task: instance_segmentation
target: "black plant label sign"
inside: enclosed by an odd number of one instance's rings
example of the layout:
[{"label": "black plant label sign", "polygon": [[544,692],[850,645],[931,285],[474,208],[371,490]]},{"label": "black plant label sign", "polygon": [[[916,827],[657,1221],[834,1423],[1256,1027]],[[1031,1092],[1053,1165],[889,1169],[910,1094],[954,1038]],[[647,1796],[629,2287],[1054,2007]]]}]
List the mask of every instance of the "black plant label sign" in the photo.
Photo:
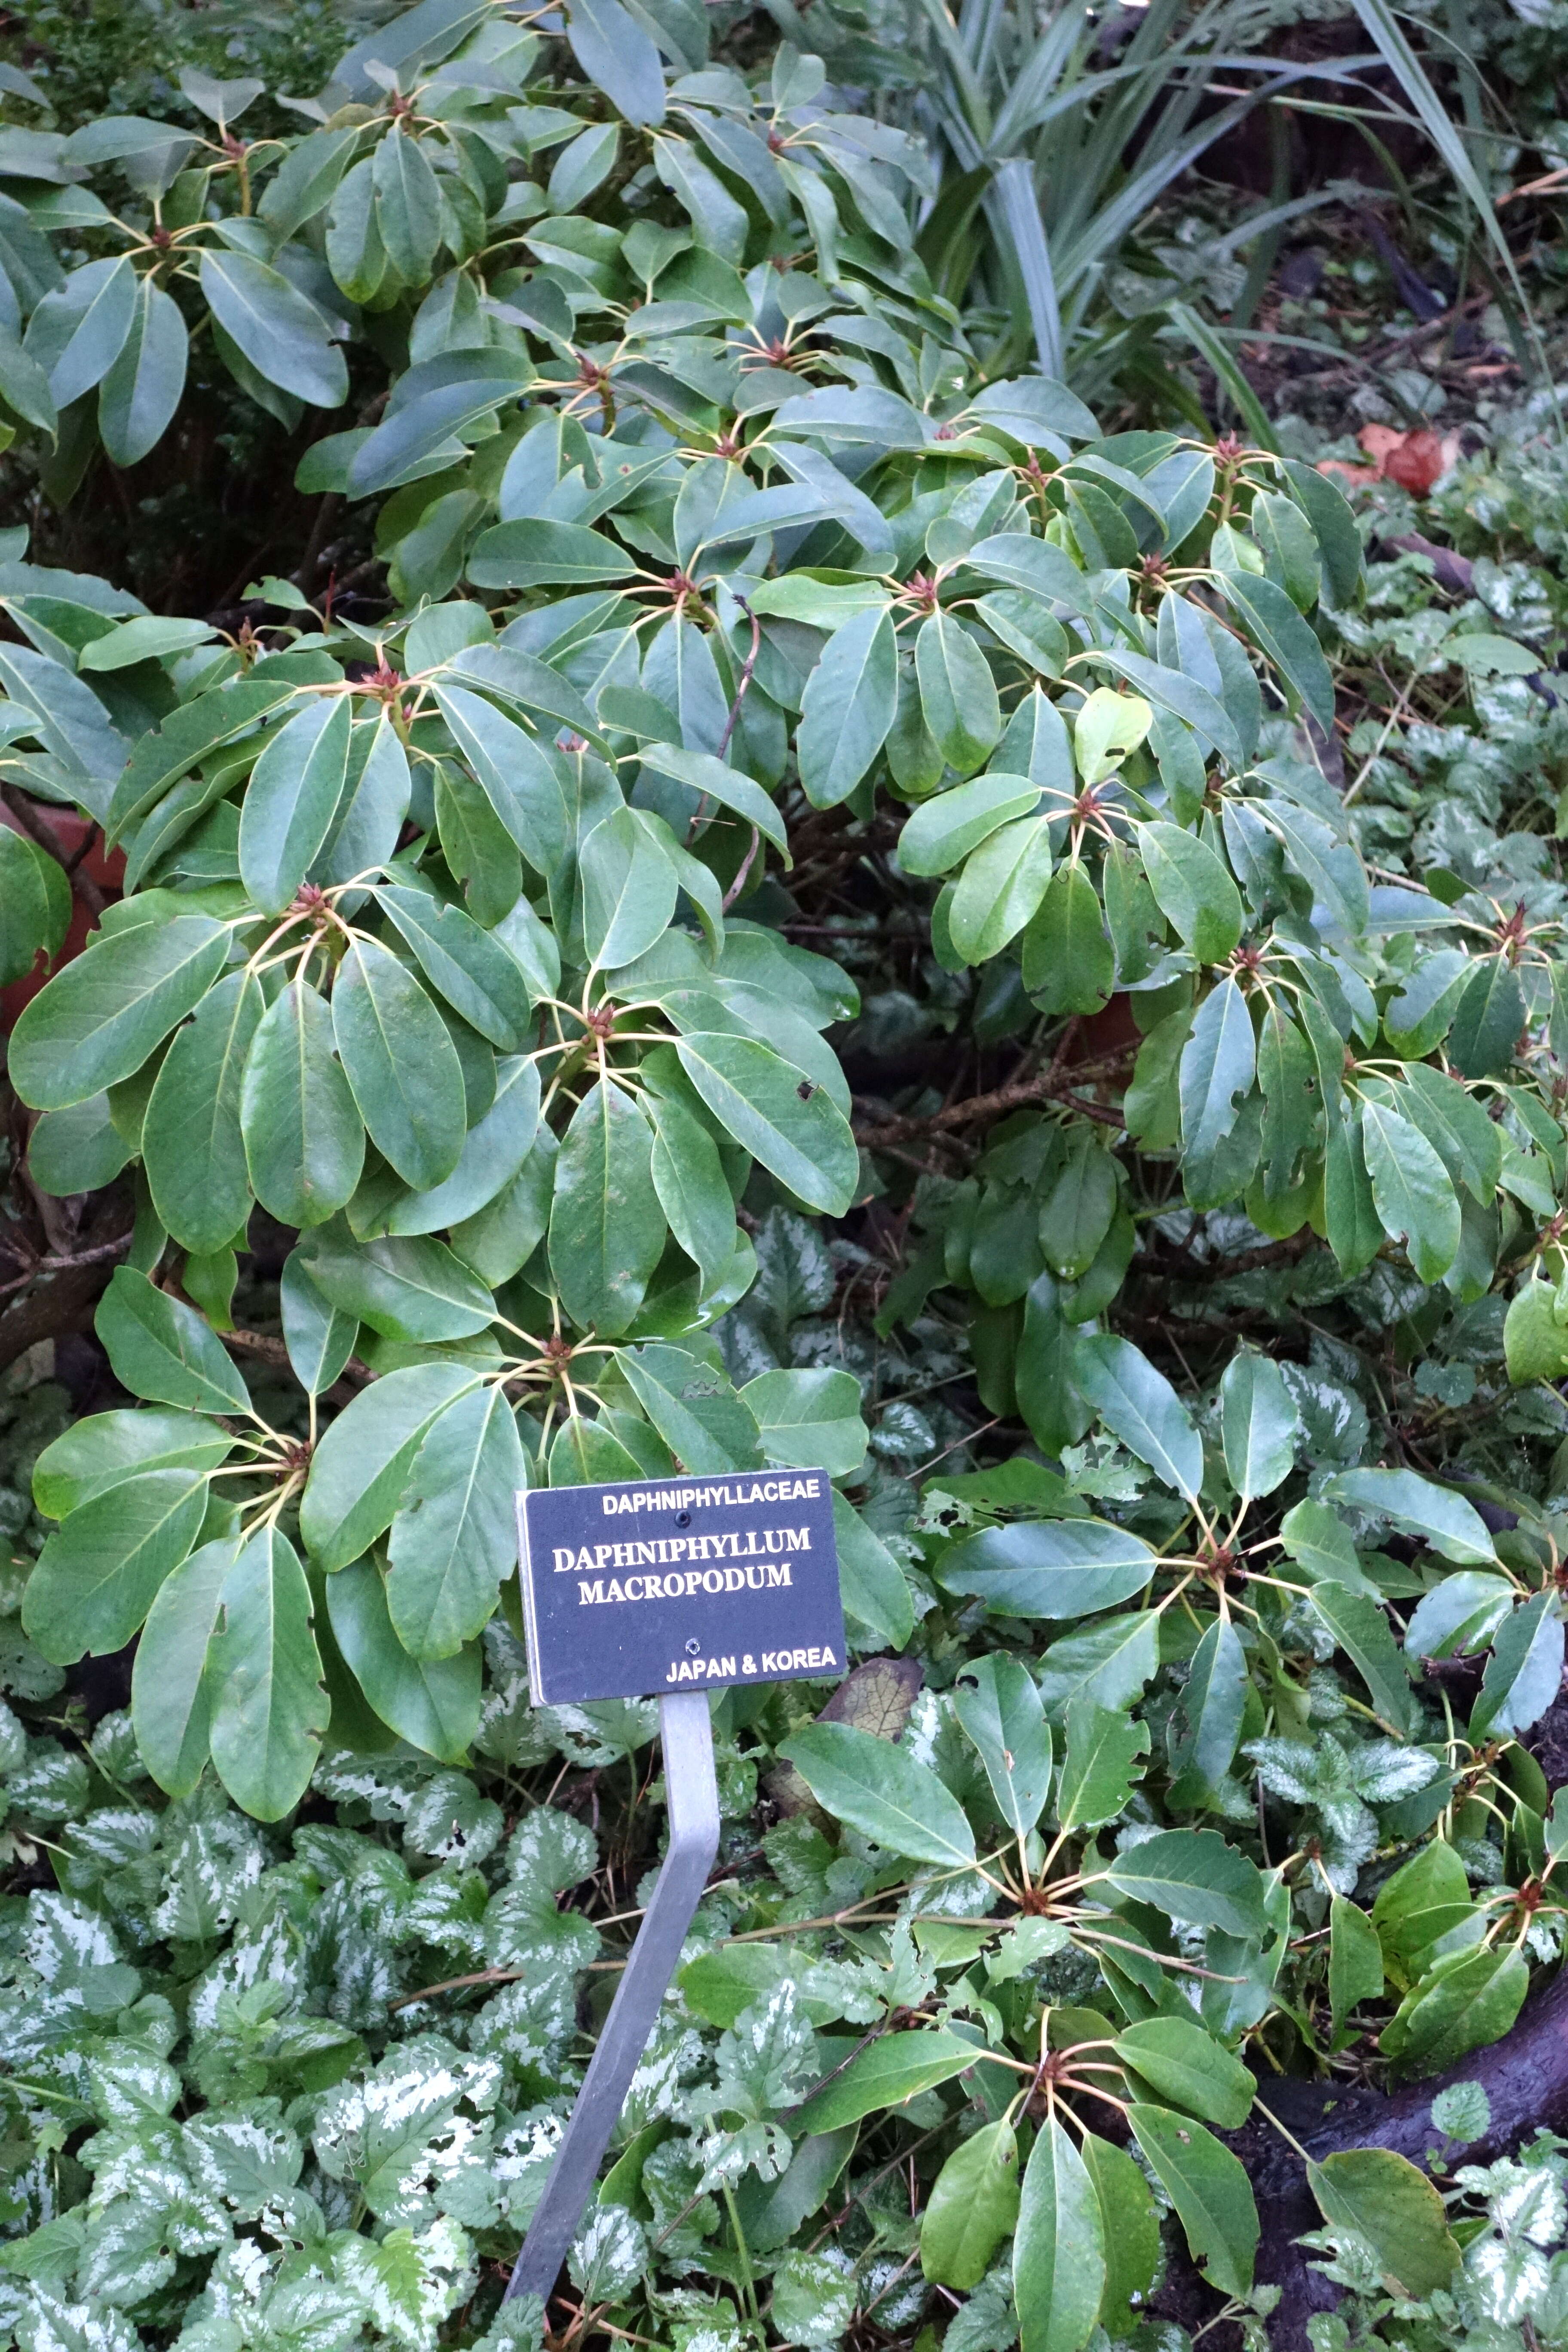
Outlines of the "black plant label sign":
[{"label": "black plant label sign", "polygon": [[830,1479],[820,1470],[782,1469],[528,1491],[518,1497],[524,1601],[531,1691],[535,1703],[552,1704],[650,1695],[699,1685],[838,1676],[847,1666]]}]

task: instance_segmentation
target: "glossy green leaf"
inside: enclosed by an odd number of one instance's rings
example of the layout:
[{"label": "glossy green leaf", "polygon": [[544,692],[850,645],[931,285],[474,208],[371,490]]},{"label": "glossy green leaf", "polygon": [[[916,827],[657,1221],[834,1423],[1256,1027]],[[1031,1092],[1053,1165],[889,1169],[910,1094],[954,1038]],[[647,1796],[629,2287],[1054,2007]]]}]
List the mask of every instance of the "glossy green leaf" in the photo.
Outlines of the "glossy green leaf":
[{"label": "glossy green leaf", "polygon": [[48,1518],[62,1519],[87,1501],[130,1478],[156,1468],[216,1469],[234,1451],[235,1438],[219,1425],[195,1413],[154,1407],[99,1412],[74,1423],[39,1454],[32,1473],[32,1494],[38,1511]]},{"label": "glossy green leaf", "polygon": [[333,341],[326,316],[282,274],[247,252],[222,249],[210,245],[201,249],[199,284],[215,319],[263,380],[316,407],[340,406],[348,393],[348,371],[343,356]]},{"label": "glossy green leaf", "polygon": [[313,698],[270,738],[253,770],[241,811],[238,850],[240,875],[252,899],[268,914],[279,914],[291,903],[325,840],[342,794],[346,773],[352,729],[352,708],[347,696]]},{"label": "glossy green leaf", "polygon": [[947,2159],[931,2188],[921,2221],[920,2246],[921,2271],[926,2279],[968,2294],[980,2284],[1000,2242],[1009,2234],[1018,2215],[1020,2193],[1016,2134],[1005,2119],[984,2126],[961,2144]]},{"label": "glossy green leaf", "polygon": [[802,787],[815,807],[833,807],[845,800],[869,769],[891,730],[898,700],[897,642],[890,615],[886,610],[868,610],[841,624],[827,642],[805,688],[796,748]]},{"label": "glossy green leaf", "polygon": [[241,1126],[241,1093],[247,1058],[263,1014],[262,989],[253,976],[239,971],[225,977],[204,998],[193,1021],[177,1032],[159,1068],[143,1122],[142,1158],[155,1206],[169,1233],[186,1251],[213,1251],[228,1244],[247,1224],[253,1199]]},{"label": "glossy green leaf", "polygon": [[975,1851],[973,1832],[958,1803],[933,1772],[892,1743],[844,1724],[817,1722],[795,1734],[778,1751],[795,1767],[824,1807],[841,1822],[898,1854],[947,1867],[973,1864]]},{"label": "glossy green leaf", "polygon": [[447,1030],[422,986],[389,951],[372,940],[355,939],[343,958],[332,995],[333,1034],[342,1069],[364,1125],[377,1146],[405,1182],[417,1191],[431,1188],[451,1175],[460,1158],[467,1124],[461,1067]]},{"label": "glossy green leaf", "polygon": [[921,876],[941,875],[952,869],[990,835],[1007,824],[1033,813],[1040,803],[1040,788],[1026,776],[993,772],[939,793],[922,803],[906,821],[899,841],[899,859],[906,873]]},{"label": "glossy green leaf", "polygon": [[1460,1207],[1447,1171],[1436,1151],[1418,1127],[1370,1097],[1363,1101],[1362,1129],[1367,1167],[1379,1217],[1391,1240],[1405,1241],[1413,1268],[1424,1283],[1438,1282],[1453,1263],[1460,1238]]},{"label": "glossy green leaf", "polygon": [[1199,2124],[1186,2122],[1161,2108],[1134,2105],[1128,2118],[1138,2144],[1176,2210],[1192,2253],[1211,2284],[1226,2295],[1245,2297],[1250,2290],[1259,2231],[1256,2204],[1246,2172],[1238,2159]]},{"label": "glossy green leaf", "polygon": [[64,1665],[86,1654],[109,1654],[124,1648],[141,1626],[161,1583],[190,1551],[206,1508],[206,1477],[186,1467],[148,1471],[104,1491],[81,1505],[46,1541],[23,1598],[23,1624],[28,1637],[46,1657]]},{"label": "glossy green leaf", "polygon": [[1007,1827],[1021,1839],[1036,1826],[1048,1796],[1052,1764],[1052,1738],[1036,1685],[1018,1659],[1003,1652],[984,1656],[962,1671],[953,1693],[954,1712],[983,1761],[996,1804]]},{"label": "glossy green leaf", "polygon": [[1285,1480],[1293,1466],[1301,1426],[1298,1411],[1275,1361],[1248,1348],[1234,1355],[1221,1380],[1219,1392],[1220,1424],[1226,1470],[1239,1497],[1246,1499],[1269,1495]]},{"label": "glossy green leaf", "polygon": [[477,1634],[495,1610],[500,1586],[517,1566],[516,1494],[529,1480],[513,1412],[500,1385],[474,1390],[449,1405],[428,1428],[416,1455],[390,1534],[385,1596],[394,1630],[409,1654],[423,1660],[451,1657]]},{"label": "glossy green leaf", "polygon": [[1162,2100],[1228,2131],[1240,2127],[1250,2113],[1256,2086],[1251,2072],[1199,2025],[1176,2017],[1162,2016],[1126,2025],[1114,2038],[1115,2054]]},{"label": "glossy green leaf", "polygon": [[97,1310],[94,1327],[122,1387],[145,1399],[197,1412],[247,1414],[250,1402],[244,1381],[207,1324],[192,1308],[158,1289],[143,1274],[118,1265]]},{"label": "glossy green leaf", "polygon": [[1056,1801],[1057,1822],[1062,1830],[1082,1830],[1113,1820],[1125,1807],[1141,1772],[1139,1759],[1149,1752],[1148,1727],[1131,1721],[1125,1713],[1100,1705],[1090,1694],[1076,1697],[1067,1711],[1067,1745]]},{"label": "glossy green leaf", "polygon": [[907,2101],[974,2066],[981,2054],[973,2044],[942,2028],[887,2032],[871,2042],[800,2106],[792,2119],[796,2128],[814,2134],[837,2130],[882,2110],[893,2111]]},{"label": "glossy green leaf", "polygon": [[821,1085],[769,1047],[749,1038],[700,1031],[680,1037],[677,1048],[682,1068],[719,1123],[807,1207],[833,1215],[845,1213],[859,1176],[859,1158],[848,1123]]},{"label": "glossy green leaf", "polygon": [[1110,1522],[1089,1518],[1000,1524],[963,1538],[943,1554],[936,1564],[937,1579],[947,1591],[976,1594],[1001,1615],[1069,1619],[1114,1606],[1147,1588],[1158,1561],[1154,1551],[1142,1538]]},{"label": "glossy green leaf", "polygon": [[310,1228],[334,1214],[351,1198],[360,1180],[365,1150],[364,1127],[337,1054],[332,1013],[314,989],[294,981],[272,1002],[258,1026],[245,1067],[240,1097],[240,1118],[250,1182],[263,1206],[281,1222],[296,1228]]},{"label": "glossy green leaf", "polygon": [[770,1370],[758,1375],[740,1391],[741,1399],[756,1420],[763,1458],[783,1466],[820,1467],[835,1478],[851,1476],[864,1460],[868,1435],[861,1413],[861,1388],[852,1374],[842,1370],[821,1368]]},{"label": "glossy green leaf", "polygon": [[1423,2299],[1450,2285],[1461,2262],[1460,2249],[1449,2229],[1443,2199],[1434,2183],[1405,2157],[1389,2148],[1364,2147],[1335,2151],[1320,2163],[1308,2163],[1308,2180],[1328,2228],[1367,2243],[1388,2292],[1405,2300]]},{"label": "glossy green leaf", "polygon": [[1107,1874],[1110,1884],[1121,1892],[1191,1925],[1215,1927],[1240,1937],[1263,1934],[1263,1879],[1256,1865],[1213,1831],[1178,1829],[1160,1832],[1120,1853]]},{"label": "glossy green leaf", "polygon": [[313,1230],[301,1240],[298,1254],[310,1279],[331,1305],[391,1339],[430,1344],[472,1337],[485,1328],[495,1317],[495,1302],[487,1286],[447,1247],[432,1236],[389,1238],[357,1244],[340,1224]]},{"label": "glossy green leaf", "polygon": [[1173,1805],[1184,1808],[1205,1806],[1215,1799],[1233,1760],[1241,1734],[1249,1689],[1247,1657],[1235,1626],[1228,1619],[1215,1618],[1203,1633],[1194,1654],[1172,1724],[1170,1798]]},{"label": "glossy green leaf", "polygon": [[230,946],[227,929],[206,916],[193,914],[104,935],[61,971],[24,1010],[9,1040],[8,1072],[18,1095],[35,1108],[52,1109],[78,1104],[135,1073],[174,1025],[193,1011],[222,970]]},{"label": "glossy green leaf", "polygon": [[653,1131],[638,1103],[612,1081],[593,1086],[584,1097],[564,1134],[556,1168],[548,1239],[551,1268],[563,1305],[574,1321],[609,1336],[626,1330],[636,1314],[664,1247],[665,1220],[652,1180]]},{"label": "glossy green leaf", "polygon": [[1051,2115],[1038,2128],[1025,2173],[1014,2250],[1015,2293],[1021,2329],[1022,2352],[1081,2352],[1095,2327],[1106,2280],[1104,2229],[1099,2200],[1089,2175],[1065,2127]]},{"label": "glossy green leaf", "polygon": [[1342,1502],[1389,1519],[1403,1531],[1425,1539],[1445,1557],[1465,1566],[1494,1564],[1497,1557],[1491,1537],[1479,1513],[1463,1496],[1412,1471],[1380,1468],[1357,1468],[1335,1473],[1323,1488],[1324,1500]]},{"label": "glossy green leaf", "polygon": [[436,1360],[392,1371],[360,1393],[325,1431],[314,1451],[300,1512],[300,1534],[313,1559],[325,1570],[339,1570],[359,1558],[391,1525],[426,1433],[439,1412],[477,1382],[471,1370],[451,1361]]},{"label": "glossy green leaf", "polygon": [[297,1248],[285,1260],[279,1282],[279,1312],[291,1369],[309,1394],[315,1396],[333,1386],[353,1353],[359,1332],[358,1318],[333,1306],[313,1282]]},{"label": "glossy green leaf", "polygon": [[1200,963],[1222,963],[1238,945],[1244,924],[1241,900],[1234,881],[1215,853],[1199,836],[1162,820],[1139,827],[1138,844],[1147,878],[1162,912]]},{"label": "glossy green leaf", "polygon": [[132,1713],[139,1751],[158,1786],[172,1797],[187,1797],[198,1783],[209,1756],[210,1696],[205,1674],[210,1643],[218,1622],[225,1587],[241,1548],[237,1536],[212,1540],[188,1554],[158,1588],[141,1634],[132,1668]]},{"label": "glossy green leaf", "polygon": [[1165,1483],[1194,1500],[1203,1478],[1203,1441],[1170,1383],[1130,1341],[1097,1334],[1079,1340],[1074,1358],[1075,1379],[1082,1393],[1114,1433]]},{"label": "glossy green leaf", "polygon": [[231,1797],[257,1819],[278,1820],[295,1807],[309,1783],[330,1714],[311,1621],[311,1592],[292,1545],[275,1528],[259,1530],[238,1551],[221,1595],[222,1624],[210,1642],[206,1676],[210,1696],[209,1742],[215,1769]]},{"label": "glossy green leaf", "polygon": [[373,1559],[358,1559],[326,1580],[328,1612],[333,1638],[369,1704],[383,1722],[412,1747],[450,1764],[464,1764],[479,1724],[481,1659],[477,1643],[452,1658],[425,1661],[412,1659],[398,1642],[388,1615],[383,1578]]},{"label": "glossy green leaf", "polygon": [[980,766],[1001,735],[1000,705],[989,666],[974,639],[952,614],[938,611],[922,623],[915,645],[916,668],[925,724],[946,761],[963,776]]}]

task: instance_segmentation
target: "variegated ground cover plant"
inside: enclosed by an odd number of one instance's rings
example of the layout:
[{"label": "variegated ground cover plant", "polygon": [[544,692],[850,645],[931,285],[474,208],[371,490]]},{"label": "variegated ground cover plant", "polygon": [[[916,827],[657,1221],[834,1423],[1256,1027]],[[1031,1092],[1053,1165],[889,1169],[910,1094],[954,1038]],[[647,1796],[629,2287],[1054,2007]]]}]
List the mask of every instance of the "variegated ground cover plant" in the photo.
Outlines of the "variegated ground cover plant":
[{"label": "variegated ground cover plant", "polygon": [[[1531,1440],[1562,1436],[1568,1362],[1559,908],[1369,866],[1326,773],[1334,689],[1319,630],[1353,628],[1361,546],[1340,494],[1309,467],[1234,443],[1108,439],[1062,386],[1037,376],[986,383],[921,280],[903,191],[921,184],[919,153],[822,106],[816,68],[791,50],[745,83],[731,68],[682,70],[658,98],[677,184],[628,229],[572,210],[618,169],[652,127],[615,11],[608,64],[574,16],[569,55],[601,89],[558,160],[605,179],[563,181],[506,286],[455,264],[445,315],[483,327],[431,355],[399,265],[396,316],[411,336],[379,417],[311,461],[351,496],[382,494],[390,608],[379,626],[294,607],[228,638],[97,581],[8,562],[5,780],[44,831],[73,805],[127,857],[126,893],[16,1024],[7,1075],[31,1121],[25,1179],[47,1201],[121,1186],[124,1233],[95,1327],[120,1386],[139,1403],[73,1423],[23,1409],[15,1455],[42,1521],[19,1519],[4,1651],[14,1848],[58,1890],[6,1914],[23,2141],[7,2258],[24,2352],[136,2332],[225,2352],[245,2341],[521,2341],[493,2330],[496,2262],[511,2250],[657,1850],[650,1708],[531,1712],[525,1704],[510,1500],[527,1481],[825,1467],[838,1487],[846,1607],[864,1665],[838,1700],[806,1688],[732,1696],[721,1706],[733,1836],[552,2331],[826,2345],[858,2324],[909,2337],[961,2307],[952,2352],[1079,2352],[1099,2328],[1153,2345],[1145,2314],[1163,2252],[1185,2249],[1255,2332],[1270,2300],[1255,2274],[1258,2219],[1224,2135],[1255,2103],[1247,2063],[1295,2071],[1437,2073],[1501,2032],[1559,1946],[1552,1791],[1522,1742],[1558,1690],[1563,1480]],[[468,152],[424,104],[432,85],[527,115],[534,75],[567,82],[567,48],[495,13],[471,26],[427,4],[361,53],[378,96],[323,138],[385,248],[418,175],[404,148]],[[912,984],[868,992],[858,1034],[944,1021],[974,1058],[857,1105],[826,1032],[849,1021],[896,913]],[[1409,2167],[1314,2169],[1330,2229],[1414,2230],[1435,2293],[1458,2242]],[[34,833],[0,832],[7,977],[58,946],[65,877]],[[137,1643],[130,1713],[85,1746],[51,1738],[63,1668]],[[244,256],[241,157],[184,241]],[[259,1237],[284,1235],[276,1296],[256,1287]],[[303,215],[304,251],[330,270],[332,216]],[[825,154],[858,228],[811,185]],[[1378,1387],[1413,1381],[1425,1403],[1398,1418]]]}]

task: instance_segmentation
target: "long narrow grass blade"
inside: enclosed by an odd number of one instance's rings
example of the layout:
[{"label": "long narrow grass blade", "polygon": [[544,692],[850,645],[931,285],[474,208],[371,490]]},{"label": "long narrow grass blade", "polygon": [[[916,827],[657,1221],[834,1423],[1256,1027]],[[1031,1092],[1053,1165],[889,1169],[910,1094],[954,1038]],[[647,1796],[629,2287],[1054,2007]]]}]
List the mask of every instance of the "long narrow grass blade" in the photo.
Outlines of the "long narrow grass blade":
[{"label": "long narrow grass blade", "polygon": [[1236,361],[1211,327],[1186,305],[1174,301],[1167,307],[1170,321],[1199,352],[1235,405],[1258,445],[1278,455],[1278,444],[1267,414]]},{"label": "long narrow grass blade", "polygon": [[1467,147],[1385,0],[1353,0],[1359,18],[1394,76],[1454,179],[1478,212],[1485,234],[1503,265],[1526,311],[1530,310],[1489,194],[1476,173]]},{"label": "long narrow grass blade", "polygon": [[1028,162],[1014,157],[1000,164],[994,181],[994,208],[1000,215],[1022,278],[1042,373],[1053,377],[1061,375],[1064,357],[1060,314],[1050,256]]}]

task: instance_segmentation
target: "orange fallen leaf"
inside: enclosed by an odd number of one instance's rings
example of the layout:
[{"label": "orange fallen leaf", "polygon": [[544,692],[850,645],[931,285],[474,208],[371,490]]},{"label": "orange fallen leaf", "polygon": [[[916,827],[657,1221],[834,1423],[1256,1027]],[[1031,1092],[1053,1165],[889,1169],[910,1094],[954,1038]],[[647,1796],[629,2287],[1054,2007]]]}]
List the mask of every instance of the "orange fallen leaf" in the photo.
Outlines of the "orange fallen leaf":
[{"label": "orange fallen leaf", "polygon": [[1378,473],[1419,497],[1425,497],[1459,455],[1459,435],[1456,430],[1443,435],[1428,428],[1406,432],[1371,423],[1358,436],[1359,444],[1373,460]]}]

